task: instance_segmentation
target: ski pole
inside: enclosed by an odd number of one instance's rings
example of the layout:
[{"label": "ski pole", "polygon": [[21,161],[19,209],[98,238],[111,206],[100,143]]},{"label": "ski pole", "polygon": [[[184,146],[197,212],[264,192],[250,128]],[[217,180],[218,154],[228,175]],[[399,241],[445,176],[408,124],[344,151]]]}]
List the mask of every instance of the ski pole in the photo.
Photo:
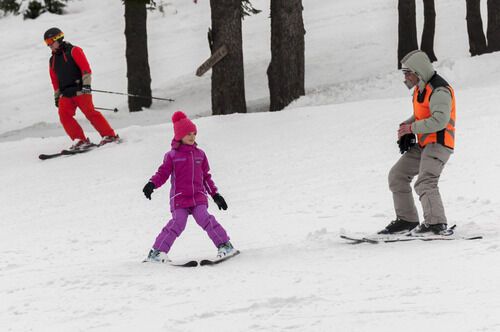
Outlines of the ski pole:
[{"label": "ski pole", "polygon": [[95,107],[95,109],[100,110],[111,111],[115,112],[115,113],[119,111],[116,107],[114,108],[109,108]]},{"label": "ski pole", "polygon": [[132,94],[125,93],[119,92],[110,91],[102,90],[92,89],[92,92],[96,92],[113,94],[124,95],[132,97],[143,98],[148,98],[166,101],[169,101],[172,102],[176,100],[168,98],[150,97]]}]

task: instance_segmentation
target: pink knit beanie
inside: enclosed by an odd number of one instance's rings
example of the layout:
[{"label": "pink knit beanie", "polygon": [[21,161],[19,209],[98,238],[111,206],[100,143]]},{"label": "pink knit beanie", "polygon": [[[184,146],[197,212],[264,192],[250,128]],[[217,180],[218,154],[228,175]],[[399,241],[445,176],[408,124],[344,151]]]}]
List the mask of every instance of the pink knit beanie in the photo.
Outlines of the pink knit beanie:
[{"label": "pink knit beanie", "polygon": [[180,141],[183,137],[192,132],[197,133],[197,129],[194,123],[181,111],[176,111],[172,116],[172,120],[174,128],[174,139],[178,141]]}]

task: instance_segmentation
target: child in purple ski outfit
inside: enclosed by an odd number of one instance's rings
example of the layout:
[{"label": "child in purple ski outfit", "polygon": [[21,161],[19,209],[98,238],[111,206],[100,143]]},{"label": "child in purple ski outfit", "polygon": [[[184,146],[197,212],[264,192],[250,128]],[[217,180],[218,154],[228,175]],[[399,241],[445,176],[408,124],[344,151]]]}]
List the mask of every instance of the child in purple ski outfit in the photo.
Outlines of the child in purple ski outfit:
[{"label": "child in purple ski outfit", "polygon": [[218,192],[209,172],[209,165],[205,153],[197,147],[195,140],[197,132],[195,124],[182,112],[178,111],[173,114],[172,119],[174,130],[174,138],[171,145],[172,149],[166,153],[162,164],[143,189],[144,194],[149,200],[154,190],[161,187],[170,177],[171,181],[170,200],[170,207],[172,214],[172,218],[158,235],[153,246],[144,262],[168,263],[170,260],[167,255],[174,241],[184,231],[188,217],[191,213],[199,226],[206,231],[218,250],[217,259],[232,256],[237,252],[229,241],[229,237],[224,229],[217,221],[214,216],[208,213],[208,205],[207,192],[220,209],[227,210],[227,205],[224,199]]}]

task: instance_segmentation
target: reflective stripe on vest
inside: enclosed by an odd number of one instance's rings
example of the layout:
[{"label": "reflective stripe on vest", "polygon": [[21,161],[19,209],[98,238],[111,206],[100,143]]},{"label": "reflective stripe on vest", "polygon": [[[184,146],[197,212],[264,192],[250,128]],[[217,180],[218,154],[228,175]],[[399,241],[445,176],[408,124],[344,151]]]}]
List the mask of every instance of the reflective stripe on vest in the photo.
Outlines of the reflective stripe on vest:
[{"label": "reflective stripe on vest", "polygon": [[[419,144],[421,148],[430,143],[439,143],[451,149],[454,149],[455,141],[455,97],[453,89],[449,86],[447,87],[451,93],[452,98],[450,119],[446,127],[438,132],[423,134],[417,134]],[[419,90],[416,86],[413,98],[414,114],[416,121],[422,120],[431,117],[430,107],[430,99],[433,89],[431,84],[427,84],[423,92],[425,97],[419,97]]]}]

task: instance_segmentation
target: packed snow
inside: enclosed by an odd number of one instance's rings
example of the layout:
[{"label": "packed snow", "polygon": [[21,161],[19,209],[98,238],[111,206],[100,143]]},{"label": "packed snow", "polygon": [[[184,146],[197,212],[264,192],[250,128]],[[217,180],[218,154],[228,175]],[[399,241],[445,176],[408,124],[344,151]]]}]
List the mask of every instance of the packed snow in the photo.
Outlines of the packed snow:
[{"label": "packed snow", "polygon": [[[165,12],[149,12],[148,37],[153,95],[176,99],[173,103],[155,102],[152,108],[135,114],[128,113],[126,97],[94,93],[96,106],[120,108],[118,113],[104,113],[125,142],[106,146],[85,154],[44,161],[38,160],[38,154],[56,152],[72,144],[60,126],[53,100],[48,71],[49,52],[42,40],[43,31],[55,25],[64,30],[67,40],[84,48],[93,70],[93,88],[106,90],[127,91],[123,7],[120,1],[83,0],[70,2],[66,16],[44,14],[34,22],[11,16],[0,18],[0,65],[0,114],[0,331],[492,331],[500,331],[500,201],[497,188],[500,182],[500,158],[496,150],[496,137],[500,122],[500,53],[469,58],[464,3],[453,0],[436,1],[437,18],[435,48],[438,72],[454,86],[457,98],[457,147],[441,177],[440,188],[450,224],[457,224],[457,234],[482,234],[483,240],[350,245],[338,237],[341,228],[355,234],[370,234],[382,228],[395,217],[386,174],[400,156],[396,143],[397,125],[411,114],[411,98],[397,69],[397,3],[387,0],[304,0],[306,36],[306,95],[281,112],[269,113],[266,69],[270,59],[269,2],[262,0],[251,1],[262,13],[243,20],[246,95],[250,113],[210,117],[210,71],[199,79],[193,72],[210,55],[205,33],[210,25],[209,1],[163,0]],[[198,126],[198,145],[207,153],[216,185],[229,204],[227,212],[210,203],[210,211],[226,229],[241,255],[217,266],[186,268],[141,263],[160,230],[169,219],[168,184],[154,192],[151,202],[143,197],[142,188],[159,166],[174,134],[169,118],[177,108],[186,111]],[[216,249],[192,218],[168,255],[178,261],[215,257]],[[100,140],[81,113],[77,116],[92,141]]]}]

